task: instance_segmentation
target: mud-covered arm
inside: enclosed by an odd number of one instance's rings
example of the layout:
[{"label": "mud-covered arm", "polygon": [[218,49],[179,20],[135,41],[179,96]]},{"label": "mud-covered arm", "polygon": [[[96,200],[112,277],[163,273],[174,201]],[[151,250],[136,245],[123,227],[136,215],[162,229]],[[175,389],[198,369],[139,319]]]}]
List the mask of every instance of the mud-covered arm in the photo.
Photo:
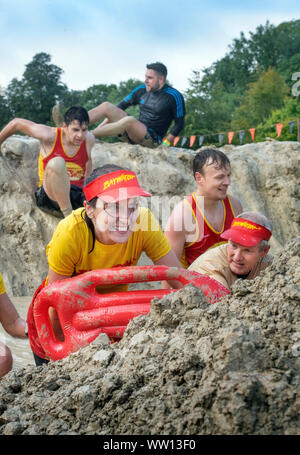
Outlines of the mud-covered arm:
[{"label": "mud-covered arm", "polygon": [[5,331],[13,337],[26,338],[25,329],[26,323],[20,316],[15,307],[6,293],[0,295],[0,321]]},{"label": "mud-covered arm", "polygon": [[86,145],[87,143],[87,148],[88,160],[86,164],[85,177],[86,178],[91,174],[92,170],[92,157],[91,155],[92,149],[95,143],[95,136],[91,133],[89,131],[87,138]]},{"label": "mud-covered arm", "polygon": [[8,123],[0,132],[0,154],[1,152],[1,146],[4,141],[15,133],[20,132],[26,135],[36,138],[42,142],[53,141],[55,136],[55,129],[51,127],[44,125],[35,123],[26,119],[16,118]]},{"label": "mud-covered arm", "polygon": [[[175,254],[174,251],[171,250],[169,253],[158,260],[154,262],[154,265],[163,265],[169,267],[173,267],[182,268],[182,266]],[[170,288],[179,289],[183,286],[182,285],[179,281],[175,280],[170,280],[166,282],[162,281],[162,287],[165,288]]]}]

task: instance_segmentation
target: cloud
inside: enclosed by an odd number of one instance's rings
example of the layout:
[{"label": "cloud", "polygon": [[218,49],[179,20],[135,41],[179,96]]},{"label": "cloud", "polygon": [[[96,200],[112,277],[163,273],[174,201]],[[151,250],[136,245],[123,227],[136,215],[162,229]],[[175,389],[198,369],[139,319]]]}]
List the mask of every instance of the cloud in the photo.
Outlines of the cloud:
[{"label": "cloud", "polygon": [[103,83],[117,83],[131,78],[144,79],[145,64],[155,61],[162,61],[167,65],[169,72],[168,78],[177,89],[184,91],[188,86],[188,80],[194,69],[201,70],[224,56],[233,39],[239,37],[241,31],[247,33],[268,20],[276,25],[299,16],[300,6],[292,0],[282,4],[278,1],[248,2],[215,0],[213,7],[203,1],[189,0],[173,0],[172,3],[162,0],[153,0],[149,3],[144,0],[88,0],[84,2],[77,0],[41,0],[13,0],[6,2],[0,0],[0,50],[1,56],[0,85],[7,86],[13,77],[21,78],[26,66],[37,52],[48,52],[52,57],[52,62],[64,70],[62,79],[70,89],[83,90],[94,84]]}]

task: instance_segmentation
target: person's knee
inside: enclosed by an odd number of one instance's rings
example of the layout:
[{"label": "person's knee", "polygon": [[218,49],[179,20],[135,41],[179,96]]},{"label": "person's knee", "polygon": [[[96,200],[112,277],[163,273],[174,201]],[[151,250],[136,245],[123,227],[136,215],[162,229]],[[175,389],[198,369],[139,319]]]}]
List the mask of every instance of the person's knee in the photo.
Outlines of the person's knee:
[{"label": "person's knee", "polygon": [[13,361],[12,355],[10,349],[5,345],[1,343],[0,344],[0,378],[1,378],[5,375],[12,369]]},{"label": "person's knee", "polygon": [[111,103],[107,101],[104,101],[100,106],[104,113],[105,118],[106,117],[110,117],[113,112],[116,111],[117,107]]},{"label": "person's knee", "polygon": [[66,164],[63,158],[61,157],[53,157],[48,163],[45,170],[45,174],[51,175],[55,174],[60,176],[66,173]]},{"label": "person's knee", "polygon": [[130,137],[134,142],[138,143],[143,140],[145,136],[147,133],[147,129],[145,125],[135,118],[131,116],[129,116],[123,119],[123,126],[125,130],[126,130]]},{"label": "person's knee", "polygon": [[112,103],[111,103],[107,101],[104,102],[100,104],[102,105],[100,105],[104,110],[108,110],[109,109],[113,106]]},{"label": "person's knee", "polygon": [[137,122],[135,118],[131,116],[126,116],[128,117],[124,117],[121,121],[126,128],[134,126]]}]

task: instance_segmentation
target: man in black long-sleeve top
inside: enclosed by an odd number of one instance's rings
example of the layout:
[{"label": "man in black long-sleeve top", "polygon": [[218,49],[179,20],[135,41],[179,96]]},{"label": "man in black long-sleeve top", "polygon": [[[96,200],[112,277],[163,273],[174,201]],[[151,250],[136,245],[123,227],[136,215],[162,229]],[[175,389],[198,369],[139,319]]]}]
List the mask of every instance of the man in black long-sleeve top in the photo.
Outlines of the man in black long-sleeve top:
[{"label": "man in black long-sleeve top", "polygon": [[[89,111],[90,124],[95,123],[104,117],[104,121],[95,129],[92,132],[95,137],[103,137],[119,135],[122,140],[134,144],[139,144],[148,147],[156,147],[163,142],[166,145],[172,145],[175,138],[184,127],[185,105],[183,97],[179,91],[166,84],[167,68],[162,63],[158,63],[148,64],[145,77],[145,83],[137,87],[116,106],[108,102],[104,102],[95,108]],[[125,111],[128,107],[139,104],[140,112],[138,119],[127,115]],[[167,136],[164,137],[170,126],[173,120],[174,124]]]}]

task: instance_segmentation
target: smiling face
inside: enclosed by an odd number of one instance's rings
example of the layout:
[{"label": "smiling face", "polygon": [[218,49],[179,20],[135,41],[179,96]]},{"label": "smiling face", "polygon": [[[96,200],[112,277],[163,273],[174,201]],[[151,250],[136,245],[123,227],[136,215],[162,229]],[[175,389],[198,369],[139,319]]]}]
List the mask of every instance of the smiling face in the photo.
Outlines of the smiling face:
[{"label": "smiling face", "polygon": [[91,207],[87,204],[85,204],[87,211],[87,215],[92,219],[94,226],[97,240],[104,244],[108,244],[123,243],[127,242],[136,223],[139,214],[138,209],[138,198],[133,198],[115,203],[105,203],[102,199],[98,198],[95,209]]},{"label": "smiling face", "polygon": [[146,90],[147,92],[160,90],[164,85],[165,81],[165,77],[153,70],[149,69],[146,72],[145,76],[145,80]]},{"label": "smiling face", "polygon": [[250,247],[244,246],[233,241],[229,240],[227,246],[227,257],[230,269],[234,274],[239,275],[247,275],[258,263],[268,252],[269,248],[262,250],[259,244],[255,246]]},{"label": "smiling face", "polygon": [[87,134],[88,130],[88,124],[84,123],[80,124],[78,120],[74,120],[67,126],[65,123],[63,124],[66,137],[68,142],[73,145],[76,146],[80,146],[82,142],[84,142],[86,139]]},{"label": "smiling face", "polygon": [[195,177],[197,183],[199,195],[209,198],[213,200],[224,200],[226,197],[228,188],[231,182],[230,178],[231,176],[231,166],[221,167],[216,163],[211,164],[209,163],[204,166],[203,170],[203,174],[196,172]]}]

